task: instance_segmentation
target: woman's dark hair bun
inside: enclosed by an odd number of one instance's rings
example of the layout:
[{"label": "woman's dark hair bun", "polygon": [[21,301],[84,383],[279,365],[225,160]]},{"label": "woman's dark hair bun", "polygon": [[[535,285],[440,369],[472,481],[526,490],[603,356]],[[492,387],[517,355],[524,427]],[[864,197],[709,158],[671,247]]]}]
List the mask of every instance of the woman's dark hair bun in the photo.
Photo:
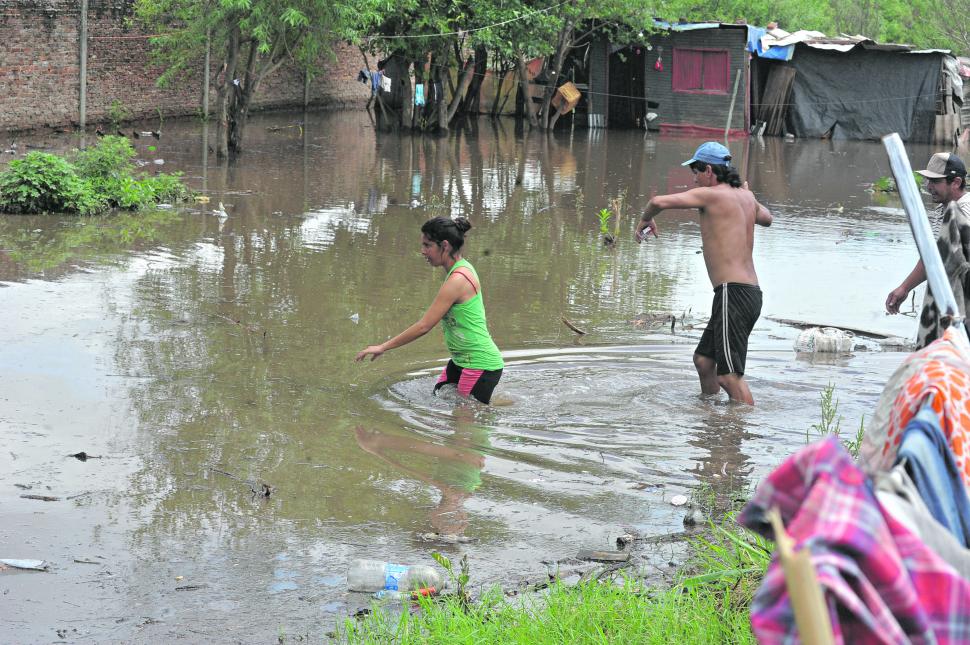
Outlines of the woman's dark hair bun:
[{"label": "woman's dark hair bun", "polygon": [[458,216],[454,218],[454,222],[456,226],[463,234],[472,228],[471,224],[467,218]]}]

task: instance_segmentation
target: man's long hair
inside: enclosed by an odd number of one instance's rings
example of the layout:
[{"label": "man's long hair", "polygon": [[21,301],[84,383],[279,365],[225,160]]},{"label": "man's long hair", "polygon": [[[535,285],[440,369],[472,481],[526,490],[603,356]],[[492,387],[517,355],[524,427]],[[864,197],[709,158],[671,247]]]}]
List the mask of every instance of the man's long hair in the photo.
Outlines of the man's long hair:
[{"label": "man's long hair", "polygon": [[735,188],[740,188],[742,185],[742,181],[736,169],[728,165],[716,164],[712,164],[700,161],[695,161],[688,166],[696,172],[703,172],[709,165],[718,183],[726,183]]}]

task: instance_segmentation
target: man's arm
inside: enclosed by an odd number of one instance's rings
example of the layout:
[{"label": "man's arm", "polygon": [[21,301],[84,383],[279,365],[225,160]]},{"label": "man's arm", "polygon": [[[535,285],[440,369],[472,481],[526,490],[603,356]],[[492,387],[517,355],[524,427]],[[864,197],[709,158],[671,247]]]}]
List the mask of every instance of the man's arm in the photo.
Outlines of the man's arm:
[{"label": "man's arm", "polygon": [[707,190],[699,187],[680,193],[653,196],[648,203],[636,229],[635,238],[639,244],[646,236],[645,230],[657,237],[657,228],[653,218],[664,210],[673,209],[682,209],[703,208],[705,204],[704,196]]},{"label": "man's arm", "polygon": [[926,279],[925,269],[922,260],[919,260],[914,268],[901,284],[888,295],[886,301],[885,306],[888,313],[893,314],[897,314],[901,305],[912,290]]},{"label": "man's arm", "polygon": [[755,222],[758,225],[767,227],[771,225],[773,221],[773,216],[767,208],[756,201],[756,206],[757,208]]}]

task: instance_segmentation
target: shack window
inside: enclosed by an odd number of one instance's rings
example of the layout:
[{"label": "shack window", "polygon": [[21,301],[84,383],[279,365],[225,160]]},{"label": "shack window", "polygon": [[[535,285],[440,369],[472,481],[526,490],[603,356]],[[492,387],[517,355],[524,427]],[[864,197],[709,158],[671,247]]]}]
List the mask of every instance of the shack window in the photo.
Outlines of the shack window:
[{"label": "shack window", "polygon": [[726,94],[728,90],[730,60],[728,50],[690,49],[674,48],[673,53],[672,86],[675,92]]}]

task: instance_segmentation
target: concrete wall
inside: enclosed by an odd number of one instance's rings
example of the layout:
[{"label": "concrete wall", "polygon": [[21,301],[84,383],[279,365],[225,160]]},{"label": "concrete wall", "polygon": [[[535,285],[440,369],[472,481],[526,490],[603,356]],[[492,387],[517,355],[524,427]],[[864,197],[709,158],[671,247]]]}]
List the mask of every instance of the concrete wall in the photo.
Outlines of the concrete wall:
[{"label": "concrete wall", "polygon": [[[79,48],[80,0],[0,0],[0,130],[73,127],[79,120],[80,59]],[[157,118],[159,109],[164,116],[195,114],[201,109],[203,60],[187,75],[163,89],[155,84],[163,69],[151,63],[149,36],[132,21],[132,0],[89,0],[88,24],[87,122],[106,121],[113,103],[134,118]],[[309,91],[311,105],[334,107],[363,106],[369,95],[368,87],[354,81],[358,70],[364,66],[358,49],[344,45],[338,47],[336,60],[323,60]],[[264,82],[254,100],[256,109],[302,106],[304,94],[303,71],[285,66]],[[222,60],[219,51],[212,51],[213,80]],[[210,93],[210,105],[215,104],[215,88]]]}]

